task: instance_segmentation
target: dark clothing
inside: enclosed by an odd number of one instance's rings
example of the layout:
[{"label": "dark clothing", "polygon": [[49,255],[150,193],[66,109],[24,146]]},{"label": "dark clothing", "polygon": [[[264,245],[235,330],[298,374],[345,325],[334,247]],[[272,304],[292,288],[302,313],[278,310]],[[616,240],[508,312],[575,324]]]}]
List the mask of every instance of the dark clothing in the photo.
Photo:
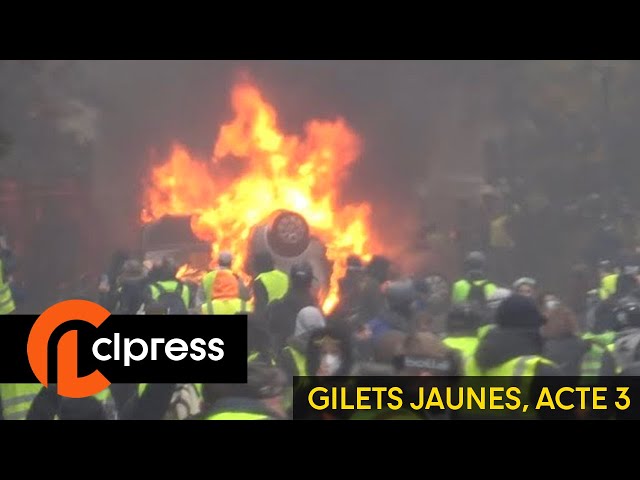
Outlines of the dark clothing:
[{"label": "dark clothing", "polygon": [[385,308],[385,298],[381,291],[382,282],[373,276],[367,275],[362,281],[360,301],[360,309],[361,323],[366,323],[376,317]]},{"label": "dark clothing", "polygon": [[149,384],[139,398],[137,394],[129,399],[123,408],[119,417],[122,420],[162,420],[168,409],[174,392],[176,388],[176,384]]},{"label": "dark clothing", "polygon": [[383,309],[379,314],[370,321],[367,324],[372,333],[372,340],[376,340],[389,331],[393,330],[408,333],[410,325],[407,316],[388,309]]},{"label": "dark clothing", "polygon": [[132,398],[137,397],[138,388],[138,384],[112,384],[110,388],[111,388],[111,393],[115,403],[118,412],[123,412],[124,409],[128,402],[130,402]]},{"label": "dark clothing", "polygon": [[59,396],[55,385],[50,385],[49,388],[42,388],[33,401],[30,409],[27,415],[27,420],[53,420],[57,418],[61,420],[114,420],[118,417],[114,406],[106,407],[99,401],[93,397],[89,397],[80,399],[72,399]]},{"label": "dark clothing", "polygon": [[148,285],[145,278],[141,278],[139,279],[123,279],[119,280],[118,284],[116,305],[115,309],[115,313],[125,315],[135,315],[145,301],[146,290]]},{"label": "dark clothing", "polygon": [[[560,368],[563,375],[574,377],[580,376],[582,372],[582,367],[585,354],[592,348],[592,343],[577,336],[571,335],[561,338],[547,340],[544,345],[543,356],[554,362]],[[605,351],[603,355],[601,369],[600,367],[599,377],[606,377],[615,375],[615,361],[613,357],[609,352]]]},{"label": "dark clothing", "polygon": [[318,306],[316,300],[308,290],[304,290],[290,289],[283,299],[272,302],[267,309],[267,320],[270,332],[273,338],[275,351],[280,351],[284,346],[288,338],[295,334],[296,318],[300,310],[308,306]]},{"label": "dark clothing", "polygon": [[259,318],[265,318],[267,314],[268,302],[268,293],[264,285],[261,280],[254,280],[252,288],[253,292],[254,304],[254,315]]},{"label": "dark clothing", "polygon": [[244,413],[262,415],[268,416],[265,420],[285,420],[276,415],[270,410],[258,399],[243,397],[224,397],[219,399],[209,408],[203,413],[191,419],[198,420],[203,420],[219,413]]},{"label": "dark clothing", "polygon": [[342,315],[347,316],[350,314],[355,312],[359,305],[364,273],[358,270],[348,270],[346,275],[339,280],[339,302],[336,308]]},{"label": "dark clothing", "polygon": [[[478,367],[482,370],[494,368],[518,357],[535,355],[543,357],[543,341],[537,329],[506,328],[496,325],[480,340],[474,357]],[[553,377],[562,375],[561,370],[556,366],[551,366],[544,363],[538,363],[535,373],[535,377],[532,382],[529,401],[529,405],[536,405],[543,387],[548,387],[553,399],[555,394],[554,390],[561,386],[545,383],[545,377]],[[570,414],[564,411],[542,409],[537,412],[540,419],[551,418],[572,418]]]}]

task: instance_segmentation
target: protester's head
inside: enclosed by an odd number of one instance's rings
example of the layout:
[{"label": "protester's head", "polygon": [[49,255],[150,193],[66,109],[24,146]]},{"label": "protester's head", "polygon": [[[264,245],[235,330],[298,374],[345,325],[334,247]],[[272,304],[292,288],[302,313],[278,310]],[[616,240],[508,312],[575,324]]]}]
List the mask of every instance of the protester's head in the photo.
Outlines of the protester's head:
[{"label": "protester's head", "polygon": [[538,330],[545,323],[545,319],[534,300],[525,296],[513,294],[501,303],[496,312],[495,321],[501,328]]},{"label": "protester's head", "polygon": [[514,293],[525,296],[533,298],[537,296],[536,286],[536,282],[533,278],[527,277],[522,277],[515,281],[513,285],[513,289]]},{"label": "protester's head", "polygon": [[301,309],[296,316],[296,320],[294,336],[299,338],[308,339],[311,334],[315,331],[325,328],[326,324],[325,318],[322,312],[319,308],[312,306],[308,306]]},{"label": "protester's head", "polygon": [[218,256],[218,266],[221,268],[231,268],[233,261],[233,256],[230,252],[226,251],[222,251]]},{"label": "protester's head", "polygon": [[577,318],[574,312],[567,306],[562,303],[547,302],[543,307],[542,313],[546,319],[546,323],[542,326],[541,330],[542,336],[546,339],[555,339],[564,338],[570,336],[574,336],[579,334],[579,327]]},{"label": "protester's head", "polygon": [[401,353],[402,347],[407,336],[406,333],[396,330],[391,330],[382,334],[374,340],[373,349],[373,356],[375,362],[391,365],[395,357]]},{"label": "protester's head", "polygon": [[136,259],[130,259],[125,262],[121,273],[118,277],[118,284],[121,284],[133,282],[138,282],[144,280],[147,273],[143,263]]},{"label": "protester's head", "polygon": [[307,357],[308,373],[313,376],[343,376],[347,375],[351,372],[353,365],[353,355],[351,333],[349,329],[343,325],[332,325],[325,328],[313,331],[309,337],[307,349]]},{"label": "protester's head", "polygon": [[468,253],[464,261],[464,269],[467,275],[473,280],[479,280],[486,275],[486,257],[484,253],[479,251],[473,251]]},{"label": "protester's head", "polygon": [[452,307],[446,318],[446,330],[448,334],[464,334],[475,335],[483,320],[482,314],[474,309],[468,304],[460,304]]},{"label": "protester's head", "polygon": [[290,269],[290,283],[292,289],[301,290],[309,290],[313,284],[314,274],[312,265],[307,261],[301,261],[293,264]]},{"label": "protester's head", "polygon": [[247,383],[239,384],[203,384],[203,397],[205,409],[209,409],[219,400],[230,397],[258,401],[272,413],[274,417],[286,418],[286,410],[284,398],[285,388],[287,383],[285,375],[282,370],[264,362],[257,361],[248,363],[247,370]]}]

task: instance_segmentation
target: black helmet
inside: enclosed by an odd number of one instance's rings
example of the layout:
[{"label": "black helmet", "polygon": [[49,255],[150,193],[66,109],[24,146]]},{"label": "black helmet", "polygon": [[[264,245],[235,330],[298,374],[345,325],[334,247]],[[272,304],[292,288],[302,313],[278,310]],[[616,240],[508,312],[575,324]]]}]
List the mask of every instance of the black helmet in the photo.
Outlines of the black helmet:
[{"label": "black helmet", "polygon": [[384,288],[384,292],[388,303],[391,307],[405,306],[406,307],[410,306],[418,297],[418,293],[416,290],[413,279],[408,280],[399,280],[387,282]]},{"label": "black helmet", "polygon": [[481,314],[469,304],[463,303],[464,304],[454,305],[447,316],[446,324],[446,328],[449,333],[453,332],[468,331],[476,330],[481,325],[483,318]]},{"label": "black helmet", "polygon": [[640,327],[640,300],[635,297],[628,296],[623,298],[618,301],[614,311],[617,323],[619,328],[636,327]]},{"label": "black helmet", "polygon": [[469,271],[476,270],[484,270],[486,265],[486,258],[485,254],[479,251],[471,251],[466,257],[464,262],[465,270]]},{"label": "black helmet", "polygon": [[307,261],[300,261],[302,262],[297,262],[292,265],[290,271],[290,279],[292,284],[304,286],[310,285],[314,279],[314,275],[312,265]]}]

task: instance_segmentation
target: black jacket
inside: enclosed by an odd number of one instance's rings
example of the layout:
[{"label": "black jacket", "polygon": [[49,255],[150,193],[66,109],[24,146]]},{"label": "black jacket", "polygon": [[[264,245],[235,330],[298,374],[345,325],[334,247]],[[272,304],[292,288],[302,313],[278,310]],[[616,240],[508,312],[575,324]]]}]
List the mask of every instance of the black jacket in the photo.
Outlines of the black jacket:
[{"label": "black jacket", "polygon": [[[541,336],[537,330],[509,328],[497,326],[490,330],[480,342],[475,353],[474,358],[479,368],[483,370],[497,367],[517,357],[535,355],[544,356],[544,343]],[[562,371],[556,366],[551,366],[544,363],[539,363],[535,372],[529,399],[522,399],[523,403],[527,403],[532,407],[537,405],[543,387],[548,387],[553,399],[554,391],[562,386],[558,380],[549,379],[546,377],[558,377],[562,375]],[[544,419],[549,418],[573,418],[573,415],[558,409],[552,410],[547,409],[538,411],[538,418]]]},{"label": "black jacket", "polygon": [[279,351],[285,346],[287,339],[295,334],[296,318],[300,310],[308,306],[317,306],[317,302],[308,290],[291,289],[283,299],[271,303],[267,310],[267,319],[269,330],[274,342],[275,351]]},{"label": "black jacket", "polygon": [[[592,348],[592,343],[577,336],[572,335],[557,339],[550,339],[545,342],[543,350],[543,356],[554,362],[560,369],[563,375],[571,377],[576,377],[581,375],[583,361],[585,354]],[[598,377],[610,377],[615,375],[615,358],[606,350],[603,355],[602,364]]]},{"label": "black jacket", "polygon": [[146,293],[147,283],[144,278],[138,278],[136,279],[121,279],[118,281],[116,307],[115,313],[125,315],[132,315],[136,314],[146,299],[147,291]]}]

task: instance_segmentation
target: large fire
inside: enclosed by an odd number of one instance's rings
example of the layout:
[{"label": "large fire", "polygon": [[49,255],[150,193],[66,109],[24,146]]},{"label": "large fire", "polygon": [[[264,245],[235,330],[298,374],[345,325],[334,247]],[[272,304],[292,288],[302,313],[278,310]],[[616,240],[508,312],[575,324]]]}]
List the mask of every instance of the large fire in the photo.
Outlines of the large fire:
[{"label": "large fire", "polygon": [[[331,311],[337,302],[338,280],[345,272],[345,259],[350,254],[357,254],[368,260],[375,246],[369,224],[370,206],[366,204],[338,205],[338,193],[349,168],[360,156],[360,139],[341,118],[333,121],[312,120],[306,124],[304,138],[282,133],[277,124],[277,111],[262,98],[262,94],[253,84],[241,83],[233,88],[231,98],[235,118],[220,128],[211,160],[207,162],[196,159],[183,145],[175,144],[167,162],[153,169],[145,193],[145,203],[142,215],[143,222],[150,222],[166,215],[192,215],[192,229],[197,236],[212,243],[212,256],[223,249],[235,253],[236,269],[242,268],[251,228],[279,208],[294,211],[305,217],[313,233],[327,245],[327,258],[334,262],[329,292],[322,292],[322,304],[325,312]],[[183,266],[183,271],[189,270],[189,266]]]}]

